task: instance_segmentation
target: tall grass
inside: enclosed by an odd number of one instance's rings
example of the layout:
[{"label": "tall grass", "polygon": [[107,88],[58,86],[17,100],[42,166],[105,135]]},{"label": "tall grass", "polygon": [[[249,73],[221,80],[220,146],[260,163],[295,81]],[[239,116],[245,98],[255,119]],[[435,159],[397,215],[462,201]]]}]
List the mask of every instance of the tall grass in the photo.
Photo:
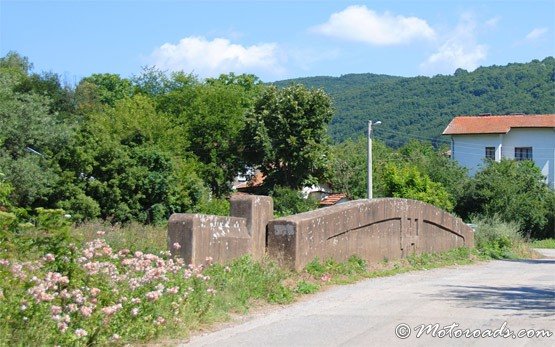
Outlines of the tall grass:
[{"label": "tall grass", "polygon": [[474,235],[476,248],[483,258],[502,259],[508,259],[530,257],[535,257],[534,252],[530,249],[529,245],[520,233],[518,224],[511,222],[506,222],[495,216],[493,217],[477,217],[472,222],[477,226]]}]

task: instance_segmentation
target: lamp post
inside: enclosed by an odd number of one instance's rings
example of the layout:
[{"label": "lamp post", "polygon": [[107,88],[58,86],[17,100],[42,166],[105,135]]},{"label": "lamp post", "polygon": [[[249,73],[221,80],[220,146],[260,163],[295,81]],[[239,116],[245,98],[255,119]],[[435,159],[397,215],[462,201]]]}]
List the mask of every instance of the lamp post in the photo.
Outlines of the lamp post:
[{"label": "lamp post", "polygon": [[381,121],[376,121],[374,124],[372,120],[368,120],[368,139],[367,162],[367,166],[368,164],[367,171],[367,195],[368,199],[372,199],[373,198],[372,183],[373,185],[372,178],[372,125],[377,125],[381,124]]}]

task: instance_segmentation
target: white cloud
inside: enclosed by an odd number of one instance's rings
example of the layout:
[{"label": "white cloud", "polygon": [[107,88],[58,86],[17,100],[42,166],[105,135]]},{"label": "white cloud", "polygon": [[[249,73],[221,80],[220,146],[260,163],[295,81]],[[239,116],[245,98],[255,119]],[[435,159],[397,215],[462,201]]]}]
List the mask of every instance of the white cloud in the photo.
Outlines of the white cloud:
[{"label": "white cloud", "polygon": [[313,28],[313,31],[329,36],[352,41],[363,42],[376,45],[390,45],[406,43],[418,39],[432,39],[436,36],[434,30],[428,25],[426,21],[417,17],[407,17],[399,15],[395,16],[387,12],[383,14],[379,14],[369,9],[365,6],[350,6],[342,11],[332,14],[327,22]]},{"label": "white cloud", "polygon": [[151,62],[159,68],[175,71],[182,70],[186,72],[193,72],[202,77],[210,77],[229,72],[242,73],[267,73],[271,75],[278,75],[284,72],[280,64],[277,44],[270,43],[248,46],[232,43],[226,38],[216,38],[210,41],[203,37],[192,36],[183,38],[176,44],[166,43],[153,51],[150,57]]},{"label": "white cloud", "polygon": [[525,39],[529,41],[537,40],[538,39],[542,37],[543,35],[547,33],[548,29],[546,28],[534,28],[533,30],[526,35]]},{"label": "white cloud", "polygon": [[500,16],[496,16],[489,19],[485,22],[486,26],[491,27],[496,27],[499,22],[501,18]]},{"label": "white cloud", "polygon": [[477,68],[482,61],[486,59],[488,50],[487,45],[477,43],[476,38],[476,23],[474,19],[471,15],[466,14],[462,16],[460,21],[455,29],[438,48],[436,52],[430,55],[425,62],[421,64],[421,68],[430,73],[452,73],[458,68],[462,68],[471,71]]}]

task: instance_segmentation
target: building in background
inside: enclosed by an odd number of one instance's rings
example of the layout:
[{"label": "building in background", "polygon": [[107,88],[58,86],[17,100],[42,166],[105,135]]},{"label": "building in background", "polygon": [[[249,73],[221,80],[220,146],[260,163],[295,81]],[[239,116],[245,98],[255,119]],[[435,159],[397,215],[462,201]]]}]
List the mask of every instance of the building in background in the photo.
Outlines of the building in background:
[{"label": "building in background", "polygon": [[555,190],[555,114],[533,115],[492,115],[488,114],[476,116],[460,116],[453,118],[442,134],[451,136],[451,157],[469,170],[470,174],[474,175],[487,160],[499,161],[503,158],[519,160],[532,160],[541,170],[551,188]]}]

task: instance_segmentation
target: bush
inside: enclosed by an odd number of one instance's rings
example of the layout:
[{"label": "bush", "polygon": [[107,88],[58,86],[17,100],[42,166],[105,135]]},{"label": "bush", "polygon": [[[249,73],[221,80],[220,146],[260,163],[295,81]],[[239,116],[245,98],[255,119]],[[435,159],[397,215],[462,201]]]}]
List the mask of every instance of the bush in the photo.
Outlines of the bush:
[{"label": "bush", "polygon": [[440,183],[434,182],[426,175],[421,173],[415,166],[399,166],[391,163],[386,166],[386,171],[384,175],[385,187],[385,192],[386,196],[400,198],[412,199],[422,201],[443,209],[450,212],[453,208],[452,198],[445,188]]},{"label": "bush", "polygon": [[271,195],[274,201],[274,212],[276,216],[280,217],[310,211],[318,208],[319,201],[311,198],[305,199],[299,191],[289,188],[276,186],[270,195]]},{"label": "bush", "polygon": [[456,211],[464,218],[468,218],[471,214],[479,214],[492,218],[496,215],[500,220],[510,223],[516,223],[520,231],[527,237],[540,238],[547,237],[553,233],[553,218],[555,207],[555,193],[547,187],[544,177],[538,167],[531,161],[517,161],[504,159],[499,162],[491,162],[481,171],[477,173],[475,177],[466,188],[464,196],[460,201]]},{"label": "bush", "polygon": [[518,224],[511,222],[504,222],[497,215],[492,218],[486,217],[478,217],[472,222],[476,225],[475,236],[474,234],[476,247],[481,254],[488,258],[500,259],[507,258],[516,258],[515,249],[524,243],[524,240],[520,233]]}]

